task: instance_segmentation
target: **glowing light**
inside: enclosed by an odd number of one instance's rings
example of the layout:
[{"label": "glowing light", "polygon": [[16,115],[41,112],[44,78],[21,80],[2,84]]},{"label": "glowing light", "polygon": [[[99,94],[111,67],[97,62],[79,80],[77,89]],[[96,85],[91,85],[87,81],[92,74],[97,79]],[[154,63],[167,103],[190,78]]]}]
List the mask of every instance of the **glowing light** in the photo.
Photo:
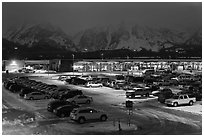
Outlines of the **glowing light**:
[{"label": "glowing light", "polygon": [[17,65],[16,61],[12,61],[12,63],[10,65],[16,66]]}]

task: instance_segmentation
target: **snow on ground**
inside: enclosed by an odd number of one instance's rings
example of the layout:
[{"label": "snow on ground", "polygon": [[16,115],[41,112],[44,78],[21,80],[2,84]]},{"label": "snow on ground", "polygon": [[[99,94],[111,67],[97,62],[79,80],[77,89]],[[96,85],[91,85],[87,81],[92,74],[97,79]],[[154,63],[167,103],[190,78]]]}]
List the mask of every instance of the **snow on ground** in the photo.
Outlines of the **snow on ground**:
[{"label": "snow on ground", "polygon": [[[110,132],[119,131],[119,125],[120,127],[120,129],[123,130],[128,131],[128,130],[132,131],[133,130],[137,130],[137,126],[133,124],[128,125],[128,123],[124,122],[120,122],[120,125],[118,121],[112,122],[113,121],[108,121],[106,122],[89,122],[91,123],[87,122],[86,124],[81,125],[73,123],[69,124],[71,123],[60,123],[55,126],[54,125],[55,130],[68,130],[66,129],[73,130],[70,132],[74,132],[78,134],[90,133],[94,134],[94,132],[102,133],[106,133]],[[78,131],[75,131],[76,130]]]},{"label": "snow on ground", "polygon": [[[198,114],[202,114],[202,104],[201,102],[197,102],[192,106],[186,106],[173,107],[169,107],[164,104],[160,104],[159,102],[153,100],[157,99],[158,98],[154,96],[150,96],[149,98],[139,96],[133,99],[126,99],[125,95],[125,91],[123,90],[116,90],[108,87],[96,88],[89,88],[81,86],[71,85],[66,85],[69,87],[80,89],[88,93],[96,94],[100,94],[107,97],[106,101],[109,101],[110,104],[114,102],[115,103],[111,105],[124,106],[125,101],[128,100],[132,101],[135,103],[139,103],[147,101],[151,101],[152,100],[154,104],[154,105],[159,106],[164,108],[177,110],[189,112]],[[65,85],[64,82],[57,80],[52,79],[48,79],[46,78],[45,82],[60,85]],[[177,91],[177,89],[173,88],[173,90]],[[99,99],[101,98],[97,98],[95,99]],[[180,91],[179,89],[178,91]],[[124,103],[121,103],[122,102]]]}]

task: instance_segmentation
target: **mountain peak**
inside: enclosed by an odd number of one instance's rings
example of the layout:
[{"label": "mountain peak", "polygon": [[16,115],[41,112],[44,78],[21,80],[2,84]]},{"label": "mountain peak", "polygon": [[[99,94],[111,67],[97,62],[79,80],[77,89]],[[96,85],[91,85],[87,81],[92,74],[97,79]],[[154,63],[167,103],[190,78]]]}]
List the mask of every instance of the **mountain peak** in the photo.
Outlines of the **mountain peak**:
[{"label": "mountain peak", "polygon": [[41,42],[46,43],[49,45],[53,46],[57,46],[57,45],[61,47],[69,48],[73,46],[73,44],[69,36],[64,33],[60,28],[55,26],[50,23],[46,22],[42,23],[34,24],[24,24],[15,28],[16,27],[12,27],[3,37],[10,41],[21,44],[22,45],[27,45],[30,47],[37,45]]},{"label": "mountain peak", "polygon": [[143,25],[139,24],[135,24],[131,26],[126,24],[122,22],[117,25],[110,25],[98,27],[89,28],[79,32],[75,36],[71,37],[66,34],[63,30],[56,26],[48,22],[42,22],[44,23],[33,24],[27,24],[25,23],[20,26],[10,28],[4,37],[8,40],[28,47],[43,46],[50,46],[63,49],[75,51],[84,51],[86,48],[86,51],[109,50],[122,49],[127,49],[135,51],[140,51],[143,49],[148,51],[159,52],[164,49],[166,49],[180,45],[184,46],[187,45],[202,45],[202,33],[201,29],[195,32],[182,29],[172,29],[163,27]]}]

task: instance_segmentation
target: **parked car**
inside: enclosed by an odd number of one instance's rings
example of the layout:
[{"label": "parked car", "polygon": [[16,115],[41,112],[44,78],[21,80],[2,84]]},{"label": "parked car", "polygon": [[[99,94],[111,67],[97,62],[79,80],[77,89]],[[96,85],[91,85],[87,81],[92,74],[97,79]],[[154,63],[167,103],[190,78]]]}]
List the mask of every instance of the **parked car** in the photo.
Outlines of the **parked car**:
[{"label": "parked car", "polygon": [[133,98],[138,95],[142,96],[146,95],[144,96],[149,97],[150,94],[152,94],[152,92],[150,88],[151,87],[142,87],[144,88],[140,87],[142,88],[133,88],[133,90],[127,90],[126,93],[126,97],[129,98]]},{"label": "parked car", "polygon": [[165,103],[165,100],[170,98],[174,95],[171,89],[166,88],[162,90],[161,90],[159,94],[158,95],[158,101],[161,103]]},{"label": "parked car", "polygon": [[78,85],[84,85],[88,82],[86,80],[75,77],[71,78],[71,84]]},{"label": "parked car", "polygon": [[70,78],[75,76],[71,75],[62,75],[60,76],[59,76],[58,80],[65,81],[67,79],[72,79]]},{"label": "parked car", "polygon": [[52,98],[57,99],[59,99],[59,96],[68,92],[70,89],[66,88],[61,88],[59,89],[54,89],[54,90],[50,92]]},{"label": "parked car", "polygon": [[30,69],[26,69],[22,72],[27,73],[35,73],[35,70]]},{"label": "parked car", "polygon": [[24,95],[24,99],[34,100],[35,99],[49,99],[50,97],[50,95],[48,94],[43,93],[39,92],[32,92]]},{"label": "parked car", "polygon": [[85,107],[87,108],[77,108],[73,109],[73,110],[70,115],[70,118],[73,120],[78,122],[82,124],[83,123],[87,120],[89,120],[98,119],[102,121],[106,121],[108,117],[106,113],[102,111],[89,107]]},{"label": "parked car", "polygon": [[123,86],[124,91],[125,90],[133,90],[135,88],[139,87],[140,84],[138,83],[130,83]]},{"label": "parked car", "polygon": [[82,75],[77,77],[79,78],[87,81],[88,80],[92,80],[92,77],[89,75]]},{"label": "parked car", "polygon": [[152,94],[155,96],[159,96],[159,94],[163,94],[167,92],[173,93],[171,92],[173,91],[169,88],[164,88],[162,89],[158,89],[153,91]]},{"label": "parked car", "polygon": [[72,104],[70,102],[66,101],[59,100],[55,100],[50,102],[49,102],[47,106],[47,110],[50,112],[53,112],[53,110],[61,106]]},{"label": "parked car", "polygon": [[129,82],[123,81],[119,82],[116,82],[114,86],[115,89],[122,89],[129,84],[127,83]]},{"label": "parked car", "polygon": [[10,91],[15,93],[20,92],[20,91],[22,88],[22,86],[20,85],[14,84],[10,86],[9,89]]},{"label": "parked car", "polygon": [[196,97],[196,101],[201,101],[202,99],[202,86],[201,88],[195,89],[196,88],[191,89],[191,88],[187,90],[185,90],[179,93],[180,94],[188,94],[188,95]]},{"label": "parked car", "polygon": [[28,87],[22,87],[19,94],[20,97],[24,97],[24,95],[29,93],[34,92],[34,90]]},{"label": "parked car", "polygon": [[65,100],[69,98],[72,98],[77,95],[81,95],[84,93],[80,90],[77,90],[73,89],[75,90],[70,90],[67,92],[63,94],[60,94],[58,98],[58,99],[63,100]]},{"label": "parked car", "polygon": [[8,82],[4,82],[4,87],[7,89],[9,89],[10,86],[14,84],[16,84],[16,82],[14,81],[6,81]]},{"label": "parked car", "polygon": [[79,108],[79,105],[74,104],[71,104],[67,105],[61,106],[53,110],[54,114],[60,117],[65,117],[70,116],[71,111],[75,108]]},{"label": "parked car", "polygon": [[93,87],[102,87],[104,85],[102,83],[95,81],[88,81],[85,85],[85,86],[90,88]]},{"label": "parked car", "polygon": [[165,104],[170,105],[176,107],[179,105],[188,104],[191,106],[192,104],[196,102],[196,98],[195,97],[190,95],[185,94],[183,95],[175,95],[171,98],[170,99],[166,99]]},{"label": "parked car", "polygon": [[76,104],[83,103],[90,104],[92,101],[93,103],[93,101],[92,97],[87,96],[83,95],[79,95],[75,96],[72,98],[67,99],[67,101],[71,102],[72,104]]}]

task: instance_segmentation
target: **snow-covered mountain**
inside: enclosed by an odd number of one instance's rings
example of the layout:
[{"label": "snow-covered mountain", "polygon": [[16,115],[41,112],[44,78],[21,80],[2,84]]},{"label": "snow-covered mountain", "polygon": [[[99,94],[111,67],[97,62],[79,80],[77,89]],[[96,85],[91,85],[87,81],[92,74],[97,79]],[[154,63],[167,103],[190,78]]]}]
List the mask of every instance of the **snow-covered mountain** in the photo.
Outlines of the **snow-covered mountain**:
[{"label": "snow-covered mountain", "polygon": [[202,48],[202,32],[200,28],[194,31],[195,32],[180,29],[176,29],[153,27],[152,26],[136,25],[130,26],[128,27],[123,24],[98,27],[90,28],[79,32],[73,37],[69,36],[58,27],[54,26],[49,23],[44,23],[42,24],[25,24],[18,27],[9,29],[3,36],[3,38],[9,41],[23,45],[29,48],[34,48],[39,46],[45,46],[64,49],[68,51],[89,51],[108,50],[127,49],[140,52],[142,50],[158,52],[171,48],[178,48],[180,45],[183,49],[198,45],[196,46]]},{"label": "snow-covered mountain", "polygon": [[136,51],[139,51],[143,49],[158,52],[162,49],[172,47],[176,45],[181,45],[185,44],[192,45],[197,45],[202,44],[201,40],[202,40],[201,36],[202,36],[201,30],[191,33],[187,31],[183,30],[163,28],[156,28],[147,26],[135,25],[132,27],[128,29],[124,26],[122,25],[118,27],[112,27],[110,26],[102,28],[94,28],[88,29],[77,34],[77,35],[73,37],[78,40],[74,42],[76,45],[80,45],[78,46],[83,49],[87,49],[91,51],[96,50],[105,50],[124,49],[128,49]]},{"label": "snow-covered mountain", "polygon": [[66,49],[74,49],[73,43],[70,37],[59,28],[54,26],[49,23],[44,23],[40,24],[25,24],[20,26],[16,28],[13,28],[13,27],[6,32],[3,37],[8,40],[13,42],[18,43],[22,45],[25,45],[29,47],[34,47],[32,46],[38,45],[43,43],[48,46],[54,46],[57,48],[62,48],[62,47]]}]

